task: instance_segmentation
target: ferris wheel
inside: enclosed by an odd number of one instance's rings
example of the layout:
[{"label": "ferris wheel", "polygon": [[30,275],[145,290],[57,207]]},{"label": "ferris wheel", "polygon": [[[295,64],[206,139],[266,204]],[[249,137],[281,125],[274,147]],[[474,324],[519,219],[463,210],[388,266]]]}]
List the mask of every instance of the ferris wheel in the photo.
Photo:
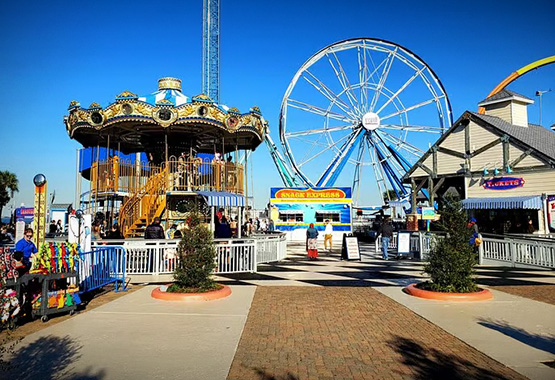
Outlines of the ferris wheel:
[{"label": "ferris wheel", "polygon": [[381,204],[395,196],[400,200],[409,195],[410,189],[402,183],[402,177],[430,146],[452,123],[451,106],[443,85],[430,67],[414,53],[399,45],[388,41],[369,38],[359,38],[346,40],[327,46],[308,59],[297,72],[288,87],[282,101],[280,117],[280,139],[285,153],[293,169],[306,185],[311,187],[352,186],[355,206],[365,203]]}]

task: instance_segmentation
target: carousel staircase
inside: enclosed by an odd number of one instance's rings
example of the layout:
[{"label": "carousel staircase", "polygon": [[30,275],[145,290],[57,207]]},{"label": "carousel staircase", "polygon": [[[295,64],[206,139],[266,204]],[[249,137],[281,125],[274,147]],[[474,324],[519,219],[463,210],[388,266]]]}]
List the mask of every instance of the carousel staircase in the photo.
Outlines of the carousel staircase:
[{"label": "carousel staircase", "polygon": [[166,208],[167,169],[154,171],[145,184],[134,194],[125,201],[120,209],[119,222],[121,230],[125,238],[143,238],[146,227],[151,224],[155,217],[160,217]]}]

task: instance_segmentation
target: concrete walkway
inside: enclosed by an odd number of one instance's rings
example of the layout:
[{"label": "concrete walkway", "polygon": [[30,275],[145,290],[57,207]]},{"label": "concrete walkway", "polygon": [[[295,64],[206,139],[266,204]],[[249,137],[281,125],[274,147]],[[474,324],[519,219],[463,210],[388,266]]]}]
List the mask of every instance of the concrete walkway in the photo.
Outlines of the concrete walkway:
[{"label": "concrete walkway", "polygon": [[14,359],[15,371],[5,378],[21,379],[225,379],[231,365],[249,310],[255,290],[254,286],[233,287],[231,296],[224,299],[209,302],[177,303],[160,301],[149,297],[154,286],[148,286],[96,309],[81,314],[28,336],[17,347],[18,351]]},{"label": "concrete walkway", "polygon": [[[423,279],[421,263],[409,261],[380,261],[370,246],[363,246],[363,260],[359,262],[342,262],[335,253],[315,262],[306,261],[302,245],[288,247],[290,255],[286,261],[260,267],[260,273],[224,276],[218,278],[232,287],[232,296],[222,300],[181,304],[155,300],[150,297],[151,285],[98,308],[81,314],[26,337],[18,346],[14,361],[16,368],[14,379],[48,378],[75,379],[226,379],[249,312],[256,286],[279,285],[312,286],[347,286],[372,287],[472,346],[529,378],[536,379],[555,379],[555,370],[540,362],[555,360],[555,306],[495,291],[495,301],[475,303],[448,303],[418,299],[404,294],[402,286]],[[521,271],[510,273],[498,268],[483,267],[478,270],[481,284],[498,285],[502,279],[513,285],[522,285],[530,283],[555,284],[555,271]]]}]

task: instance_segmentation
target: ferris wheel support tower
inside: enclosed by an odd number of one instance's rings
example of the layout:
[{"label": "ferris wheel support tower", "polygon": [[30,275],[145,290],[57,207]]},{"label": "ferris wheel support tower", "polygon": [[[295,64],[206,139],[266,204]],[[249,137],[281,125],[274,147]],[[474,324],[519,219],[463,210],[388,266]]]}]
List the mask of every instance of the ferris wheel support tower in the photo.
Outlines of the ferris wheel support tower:
[{"label": "ferris wheel support tower", "polygon": [[220,24],[219,16],[220,10],[220,0],[203,0],[203,60],[202,65],[203,75],[202,92],[207,95],[216,102],[219,102],[219,46]]}]

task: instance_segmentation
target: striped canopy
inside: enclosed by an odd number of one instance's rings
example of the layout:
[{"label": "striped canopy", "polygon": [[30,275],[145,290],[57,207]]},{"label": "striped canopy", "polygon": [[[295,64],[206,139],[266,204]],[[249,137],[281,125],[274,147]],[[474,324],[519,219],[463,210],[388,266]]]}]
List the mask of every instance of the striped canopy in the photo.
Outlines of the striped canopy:
[{"label": "striped canopy", "polygon": [[525,196],[507,197],[485,198],[469,198],[462,201],[463,208],[468,209],[534,209],[538,210],[542,209],[542,198],[539,196]]},{"label": "striped canopy", "polygon": [[165,90],[160,90],[153,93],[149,95],[143,96],[138,98],[138,100],[143,101],[150,104],[155,106],[157,102],[159,102],[164,99],[169,101],[175,106],[179,106],[186,103],[190,103],[190,98],[186,96],[181,92],[177,90],[173,89],[163,89]]},{"label": "striped canopy", "polygon": [[197,193],[205,197],[207,201],[209,206],[224,207],[229,206],[242,207],[245,205],[244,196],[237,194],[230,193],[226,192],[212,191],[198,191]]}]

